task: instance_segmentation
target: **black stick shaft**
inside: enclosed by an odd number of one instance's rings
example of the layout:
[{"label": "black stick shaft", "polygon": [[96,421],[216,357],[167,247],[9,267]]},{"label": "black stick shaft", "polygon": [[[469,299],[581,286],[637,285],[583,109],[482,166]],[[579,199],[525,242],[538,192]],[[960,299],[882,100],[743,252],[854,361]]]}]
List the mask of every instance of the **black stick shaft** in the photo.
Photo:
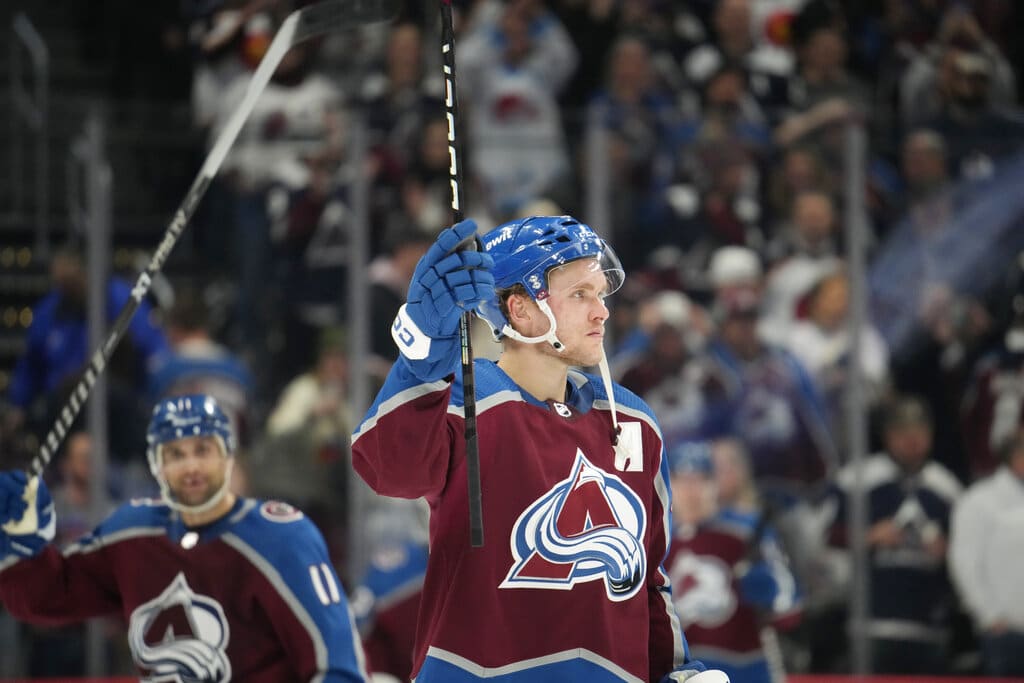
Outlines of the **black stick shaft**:
[{"label": "black stick shaft", "polygon": [[[471,313],[467,312],[460,317],[461,364],[464,404],[464,414],[471,546],[482,547],[484,543],[480,470],[476,411],[475,380],[470,332],[471,327]],[[458,136],[457,124],[459,113],[455,72],[455,44],[451,0],[441,0],[443,68],[446,86],[445,101],[447,119],[450,163],[449,171],[451,187],[453,222],[458,223],[464,219],[463,200],[463,175],[460,160],[461,140]],[[467,244],[464,248],[475,248],[475,238],[473,244]]]}]

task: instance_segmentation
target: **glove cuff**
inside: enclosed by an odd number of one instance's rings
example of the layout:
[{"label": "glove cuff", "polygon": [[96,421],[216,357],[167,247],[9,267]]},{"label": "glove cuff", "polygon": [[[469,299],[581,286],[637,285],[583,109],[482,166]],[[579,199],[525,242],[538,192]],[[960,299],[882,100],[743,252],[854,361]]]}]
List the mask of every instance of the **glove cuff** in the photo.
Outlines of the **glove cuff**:
[{"label": "glove cuff", "polygon": [[401,354],[408,359],[415,361],[426,359],[431,355],[432,338],[423,332],[413,319],[407,313],[407,304],[403,304],[399,310],[392,327],[392,336]]}]

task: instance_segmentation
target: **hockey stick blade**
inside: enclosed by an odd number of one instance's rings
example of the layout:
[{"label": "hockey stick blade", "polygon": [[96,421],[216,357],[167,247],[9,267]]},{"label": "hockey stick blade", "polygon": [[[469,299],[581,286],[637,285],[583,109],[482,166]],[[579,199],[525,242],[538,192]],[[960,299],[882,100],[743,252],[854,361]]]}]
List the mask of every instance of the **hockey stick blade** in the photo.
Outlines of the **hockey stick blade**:
[{"label": "hockey stick blade", "polygon": [[226,157],[228,151],[285,54],[296,44],[328,32],[388,20],[397,12],[398,0],[328,0],[292,12],[282,23],[251,79],[242,100],[236,107],[215,141],[198,174],[175,213],[161,241],[144,270],[139,275],[129,297],[110,329],[105,340],[95,351],[28,468],[29,475],[39,476],[54,456],[127,329],[131,319],[151,287],[153,278],[161,269]]}]

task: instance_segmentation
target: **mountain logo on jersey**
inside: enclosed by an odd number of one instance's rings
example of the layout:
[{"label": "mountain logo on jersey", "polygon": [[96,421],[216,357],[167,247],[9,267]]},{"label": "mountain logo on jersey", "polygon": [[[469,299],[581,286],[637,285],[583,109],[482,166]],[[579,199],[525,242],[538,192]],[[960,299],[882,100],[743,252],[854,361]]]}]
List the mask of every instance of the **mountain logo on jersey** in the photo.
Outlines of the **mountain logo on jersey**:
[{"label": "mountain logo on jersey", "polygon": [[682,552],[670,566],[669,574],[674,594],[674,604],[683,629],[693,623],[705,628],[714,628],[723,624],[731,618],[737,609],[737,598],[732,586],[732,572],[725,562],[714,556],[697,555],[691,552]]},{"label": "mountain logo on jersey", "polygon": [[143,680],[153,683],[190,683],[194,681],[225,683],[231,679],[231,667],[226,651],[230,635],[229,626],[221,605],[212,598],[195,593],[188,584],[183,573],[179,573],[171,583],[159,596],[135,609],[130,616],[128,638],[134,661],[141,669],[150,673]]},{"label": "mountain logo on jersey", "polygon": [[620,478],[594,466],[578,448],[576,458],[570,474],[524,511],[514,525],[511,536],[511,548],[515,562],[499,588],[533,588],[569,590],[577,583],[603,579],[608,598],[613,601],[627,600],[636,594],[644,582],[646,573],[646,555],[642,541],[646,528],[646,511],[640,499]]}]

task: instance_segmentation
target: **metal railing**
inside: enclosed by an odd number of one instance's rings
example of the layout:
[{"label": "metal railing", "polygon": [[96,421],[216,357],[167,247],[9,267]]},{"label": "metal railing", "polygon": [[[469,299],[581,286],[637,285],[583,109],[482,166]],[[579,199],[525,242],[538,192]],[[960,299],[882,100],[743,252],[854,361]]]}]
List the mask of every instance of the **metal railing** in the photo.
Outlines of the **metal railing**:
[{"label": "metal railing", "polygon": [[[33,172],[35,245],[37,255],[47,255],[50,246],[49,225],[49,169],[48,160],[49,122],[50,54],[47,45],[25,13],[19,12],[12,21],[10,52],[11,144],[11,207],[15,217],[19,218],[27,213],[26,198],[25,148],[31,146],[35,160]],[[31,85],[24,82],[23,56],[26,52],[31,62]]]}]

